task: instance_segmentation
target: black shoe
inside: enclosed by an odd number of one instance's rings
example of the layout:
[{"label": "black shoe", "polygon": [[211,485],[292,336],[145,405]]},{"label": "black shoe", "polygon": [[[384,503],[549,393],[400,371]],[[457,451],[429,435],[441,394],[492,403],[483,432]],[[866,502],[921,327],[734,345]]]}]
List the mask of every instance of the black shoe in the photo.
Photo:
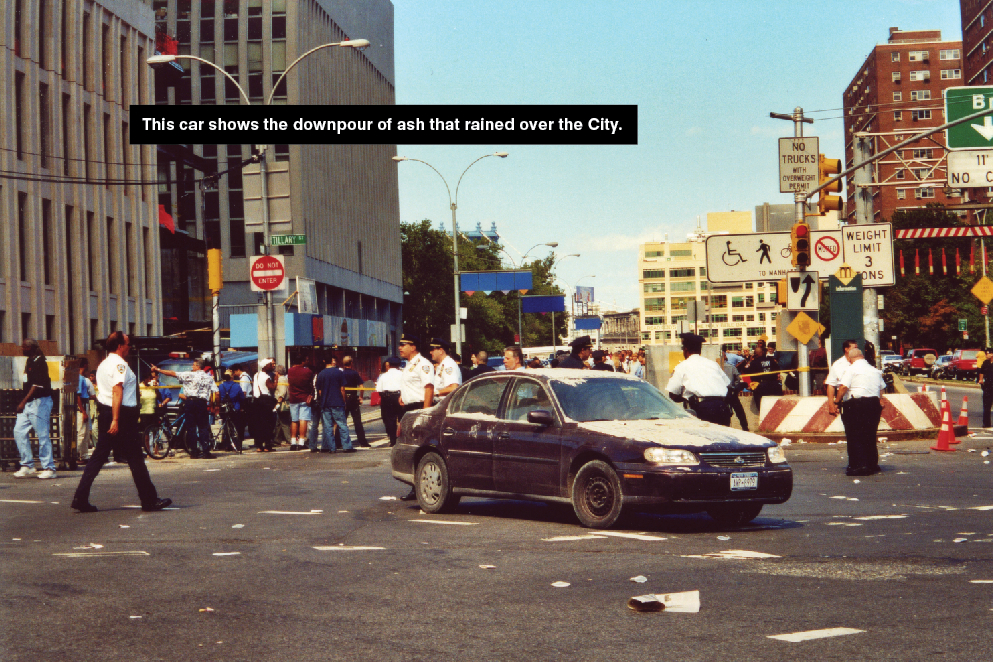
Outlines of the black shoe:
[{"label": "black shoe", "polygon": [[159,511],[164,509],[172,504],[172,500],[168,498],[158,498],[154,503],[147,505],[142,505],[142,511]]},{"label": "black shoe", "polygon": [[318,453],[320,449],[312,448],[310,449],[310,453]]},{"label": "black shoe", "polygon": [[200,459],[215,459],[218,457],[208,452],[206,452],[200,456]]},{"label": "black shoe", "polygon": [[364,442],[360,443],[358,443],[357,446],[363,448],[371,448],[371,447],[368,443]]},{"label": "black shoe", "polygon": [[417,499],[415,491],[412,488],[411,491],[406,495],[400,498],[401,501],[413,501]]},{"label": "black shoe", "polygon": [[200,459],[200,457],[201,457],[199,453],[189,453],[189,459]]},{"label": "black shoe", "polygon": [[91,504],[83,502],[77,502],[75,499],[71,504],[71,508],[81,513],[98,512],[98,508]]},{"label": "black shoe", "polygon": [[322,449],[321,448],[320,453],[335,453],[335,450],[333,449]]},{"label": "black shoe", "polygon": [[341,452],[348,453],[353,453],[357,452],[355,448],[349,448],[351,449],[346,449]]}]

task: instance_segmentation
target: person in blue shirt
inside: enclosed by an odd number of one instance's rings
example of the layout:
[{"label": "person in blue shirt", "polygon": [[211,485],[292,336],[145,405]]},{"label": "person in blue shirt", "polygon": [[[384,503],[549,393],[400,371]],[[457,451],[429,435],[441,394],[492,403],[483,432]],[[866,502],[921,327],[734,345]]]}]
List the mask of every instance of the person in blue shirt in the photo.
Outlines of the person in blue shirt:
[{"label": "person in blue shirt", "polygon": [[345,389],[346,381],[344,373],[329,362],[326,368],[319,373],[316,380],[317,397],[322,413],[323,435],[322,452],[335,452],[335,436],[344,453],[356,452],[352,446],[349,431],[347,424],[346,395]]},{"label": "person in blue shirt", "polygon": [[245,394],[239,383],[232,379],[233,375],[231,370],[225,370],[222,381],[219,387],[219,396],[221,405],[229,405],[232,421],[238,434],[235,435],[234,442],[238,452],[242,452],[242,440],[240,431],[244,431],[243,410],[243,406],[245,398]]}]

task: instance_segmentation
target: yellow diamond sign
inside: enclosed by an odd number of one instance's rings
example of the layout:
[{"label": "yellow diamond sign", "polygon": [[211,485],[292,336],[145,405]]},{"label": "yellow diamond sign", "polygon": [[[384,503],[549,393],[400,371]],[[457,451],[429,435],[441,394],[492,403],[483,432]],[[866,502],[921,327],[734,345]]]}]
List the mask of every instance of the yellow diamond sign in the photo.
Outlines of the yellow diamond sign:
[{"label": "yellow diamond sign", "polygon": [[834,274],[837,279],[844,285],[847,286],[856,274],[855,270],[846,263],[843,263]]},{"label": "yellow diamond sign", "polygon": [[807,344],[815,333],[819,331],[821,327],[818,323],[805,313],[801,311],[796,316],[792,322],[786,328],[787,332],[803,344]]},{"label": "yellow diamond sign", "polygon": [[971,290],[974,295],[985,304],[989,304],[992,299],[993,301],[993,282],[984,275]]}]

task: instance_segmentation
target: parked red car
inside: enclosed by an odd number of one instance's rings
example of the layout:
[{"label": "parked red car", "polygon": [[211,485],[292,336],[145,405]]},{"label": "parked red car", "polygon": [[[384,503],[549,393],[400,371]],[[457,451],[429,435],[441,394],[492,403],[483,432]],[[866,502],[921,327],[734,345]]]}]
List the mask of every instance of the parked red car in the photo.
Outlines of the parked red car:
[{"label": "parked red car", "polygon": [[[902,373],[909,376],[918,373],[923,374],[927,374],[939,354],[936,350],[930,348],[910,349],[905,356],[902,368]],[[973,367],[975,362],[973,360]]]},{"label": "parked red car", "polygon": [[953,352],[953,357],[947,369],[948,374],[954,379],[966,379],[975,381],[978,377],[977,356],[979,349],[961,349]]}]

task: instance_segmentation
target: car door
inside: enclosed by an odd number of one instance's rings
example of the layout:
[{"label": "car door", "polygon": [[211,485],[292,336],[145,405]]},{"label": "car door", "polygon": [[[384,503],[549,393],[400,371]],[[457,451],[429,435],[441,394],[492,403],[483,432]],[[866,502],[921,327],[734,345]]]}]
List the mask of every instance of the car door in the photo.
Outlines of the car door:
[{"label": "car door", "polygon": [[527,413],[536,410],[546,410],[556,417],[555,410],[545,386],[535,379],[522,377],[515,379],[507,395],[505,407],[497,424],[493,450],[493,465],[494,483],[497,490],[511,493],[556,496],[560,495],[561,428],[558,421],[553,426],[544,426],[527,422]]},{"label": "car door", "polygon": [[504,390],[511,378],[507,376],[478,378],[468,382],[453,398],[441,428],[441,445],[446,454],[450,479],[454,487],[468,489],[493,490],[493,436],[500,404]]}]

